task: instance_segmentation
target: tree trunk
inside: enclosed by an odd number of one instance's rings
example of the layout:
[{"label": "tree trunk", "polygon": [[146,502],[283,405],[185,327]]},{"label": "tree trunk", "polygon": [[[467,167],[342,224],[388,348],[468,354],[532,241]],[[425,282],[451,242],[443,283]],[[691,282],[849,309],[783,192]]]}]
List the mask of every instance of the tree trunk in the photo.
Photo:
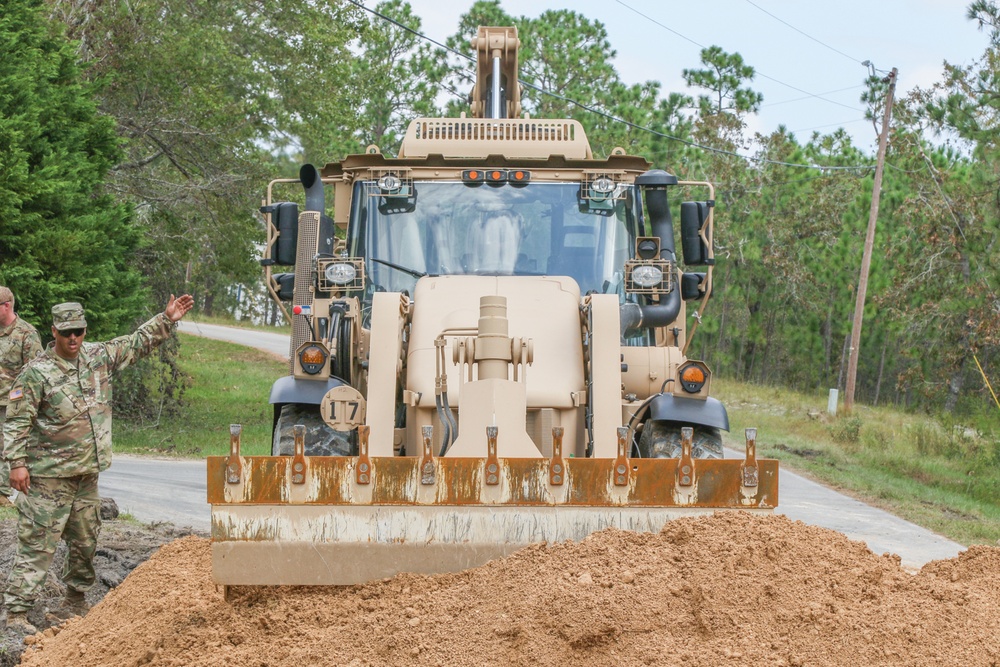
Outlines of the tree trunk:
[{"label": "tree trunk", "polygon": [[[720,357],[716,371],[721,376],[724,372],[724,362],[732,355],[732,348],[729,349],[729,355],[723,347],[723,341],[726,333],[725,328],[725,322],[729,307],[729,301],[723,292],[721,296],[720,323],[715,349],[720,351]],[[726,262],[726,268],[723,277],[723,284],[728,284],[728,280],[730,273],[729,262]]]},{"label": "tree trunk", "polygon": [[967,361],[967,357],[963,355],[956,371],[951,376],[948,382],[948,392],[945,404],[945,410],[949,413],[954,413],[958,399],[964,386],[964,377]]},{"label": "tree trunk", "polygon": [[826,320],[821,329],[824,354],[823,365],[823,377],[827,379],[830,378],[832,361],[832,306],[828,308]]},{"label": "tree trunk", "polygon": [[887,346],[888,346],[888,338],[886,338],[883,343],[878,373],[877,378],[873,403],[873,406],[877,406],[879,401],[881,385],[882,383]]},{"label": "tree trunk", "polygon": [[845,376],[847,368],[847,364],[851,335],[849,331],[845,336],[841,357],[840,364],[839,376],[837,385],[839,390],[843,390],[845,381]]},{"label": "tree trunk", "polygon": [[[742,368],[743,372],[743,377],[747,380],[751,379],[754,366],[756,360],[757,346],[755,341],[751,339],[746,341],[744,352],[744,359],[746,365]],[[760,310],[763,302],[759,299],[755,301],[747,304],[748,312],[748,320],[745,335],[749,333],[752,329],[752,323],[756,315]],[[764,289],[757,290],[751,284],[750,289],[759,296]]]}]

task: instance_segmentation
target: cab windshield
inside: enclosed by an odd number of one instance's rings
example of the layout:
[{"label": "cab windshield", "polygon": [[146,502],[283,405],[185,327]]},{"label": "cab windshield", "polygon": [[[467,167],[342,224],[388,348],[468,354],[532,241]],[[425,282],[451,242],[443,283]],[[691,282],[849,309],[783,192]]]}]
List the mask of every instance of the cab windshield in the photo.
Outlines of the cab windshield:
[{"label": "cab windshield", "polygon": [[371,181],[356,183],[349,235],[349,254],[367,258],[367,278],[373,290],[412,293],[417,280],[424,275],[502,275],[525,276],[552,275],[570,276],[577,282],[582,293],[621,293],[623,267],[630,254],[639,213],[631,186],[621,186],[605,202],[580,198],[580,183],[530,183],[521,187],[469,186],[461,182],[414,182],[400,196],[384,197]]}]

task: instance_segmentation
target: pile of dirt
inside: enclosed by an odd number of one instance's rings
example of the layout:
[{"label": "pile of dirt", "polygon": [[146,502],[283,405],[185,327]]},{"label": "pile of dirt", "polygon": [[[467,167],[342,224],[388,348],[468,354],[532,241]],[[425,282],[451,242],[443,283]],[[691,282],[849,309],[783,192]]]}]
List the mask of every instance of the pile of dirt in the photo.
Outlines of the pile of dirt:
[{"label": "pile of dirt", "polygon": [[974,547],[949,560],[930,563],[915,575],[902,569],[896,556],[875,554],[841,534],[775,516],[720,513],[670,522],[658,535],[606,530],[577,543],[540,545],[462,573],[433,576],[401,575],[371,584],[345,587],[238,588],[231,603],[210,580],[210,543],[202,537],[188,537],[166,544],[84,617],[30,639],[23,666],[161,665],[255,667],[290,665],[541,665],[596,664],[705,666],[732,665],[838,666],[847,665],[1000,665],[1000,548]]},{"label": "pile of dirt", "polygon": [[[97,578],[95,585],[87,594],[89,604],[96,604],[112,589],[120,585],[135,568],[148,559],[163,545],[183,537],[201,533],[165,523],[145,525],[123,520],[104,520],[95,559]],[[63,598],[64,590],[56,575],[62,569],[67,547],[60,541],[48,578],[35,607],[29,613],[29,620],[40,629],[47,629],[59,620],[46,617],[47,611],[56,608]],[[12,565],[17,546],[17,520],[12,518],[0,521],[0,583],[5,582]],[[0,667],[12,667],[17,664],[24,647],[21,637],[12,631],[4,632],[0,624]],[[113,512],[117,516],[117,506]]]}]

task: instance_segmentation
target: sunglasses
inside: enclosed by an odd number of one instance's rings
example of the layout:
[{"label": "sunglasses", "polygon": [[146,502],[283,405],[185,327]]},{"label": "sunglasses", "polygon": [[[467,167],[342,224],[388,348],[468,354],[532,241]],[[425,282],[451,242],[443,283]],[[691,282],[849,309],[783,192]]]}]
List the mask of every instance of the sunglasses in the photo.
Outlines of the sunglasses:
[{"label": "sunglasses", "polygon": [[61,330],[57,330],[57,335],[66,338],[72,337],[74,336],[79,338],[84,336],[87,328],[73,328],[75,329]]}]

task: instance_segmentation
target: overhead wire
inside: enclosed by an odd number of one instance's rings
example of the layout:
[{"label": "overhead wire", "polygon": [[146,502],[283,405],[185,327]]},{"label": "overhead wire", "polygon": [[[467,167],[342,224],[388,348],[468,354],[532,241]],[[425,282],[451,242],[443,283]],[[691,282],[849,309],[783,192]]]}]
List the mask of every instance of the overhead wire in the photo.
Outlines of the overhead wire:
[{"label": "overhead wire", "polygon": [[[804,183],[825,178],[829,178],[831,174],[822,173],[801,178],[777,182],[763,184],[753,187],[747,189],[759,192],[765,189],[769,191],[773,191],[786,188],[784,186],[798,186]],[[737,188],[730,187],[728,188],[723,184],[719,184],[716,190],[717,198],[726,195],[738,192]]]},{"label": "overhead wire", "polygon": [[[807,95],[809,96],[790,99],[777,102],[772,102],[760,105],[763,107],[765,106],[770,107],[812,99],[812,95]],[[820,95],[825,95],[859,89],[865,87],[862,85],[855,85],[831,91],[820,93]]]},{"label": "overhead wire", "polygon": [[749,4],[764,13],[795,31],[834,52],[845,57],[855,63],[867,66],[865,62],[841,51],[810,35],[773,14],[751,0],[744,0]]},{"label": "overhead wire", "polygon": [[[861,109],[823,97],[819,94],[812,93],[792,85],[770,76],[760,71],[755,68],[755,74],[761,77],[788,88],[804,94],[809,98],[819,99],[828,103],[833,104],[857,111],[861,111]],[[707,47],[671,28],[620,0],[614,0],[620,5],[658,26],[687,41],[703,49]]]},{"label": "overhead wire", "polygon": [[811,128],[800,128],[790,131],[793,132],[806,132],[831,127],[841,127],[848,124],[867,121],[867,118],[859,118],[850,120],[810,127]]},{"label": "overhead wire", "polygon": [[[829,166],[793,163],[742,154],[705,145],[658,131],[621,118],[602,110],[545,89],[532,83],[519,78],[518,82],[526,87],[617,123],[704,151],[737,158],[754,163],[805,169],[814,169],[826,171],[848,171],[869,170],[875,168],[870,165],[840,166]],[[458,51],[365,5],[359,0],[347,0],[353,5],[421,39],[433,44],[458,57],[475,62],[472,56]]]}]

